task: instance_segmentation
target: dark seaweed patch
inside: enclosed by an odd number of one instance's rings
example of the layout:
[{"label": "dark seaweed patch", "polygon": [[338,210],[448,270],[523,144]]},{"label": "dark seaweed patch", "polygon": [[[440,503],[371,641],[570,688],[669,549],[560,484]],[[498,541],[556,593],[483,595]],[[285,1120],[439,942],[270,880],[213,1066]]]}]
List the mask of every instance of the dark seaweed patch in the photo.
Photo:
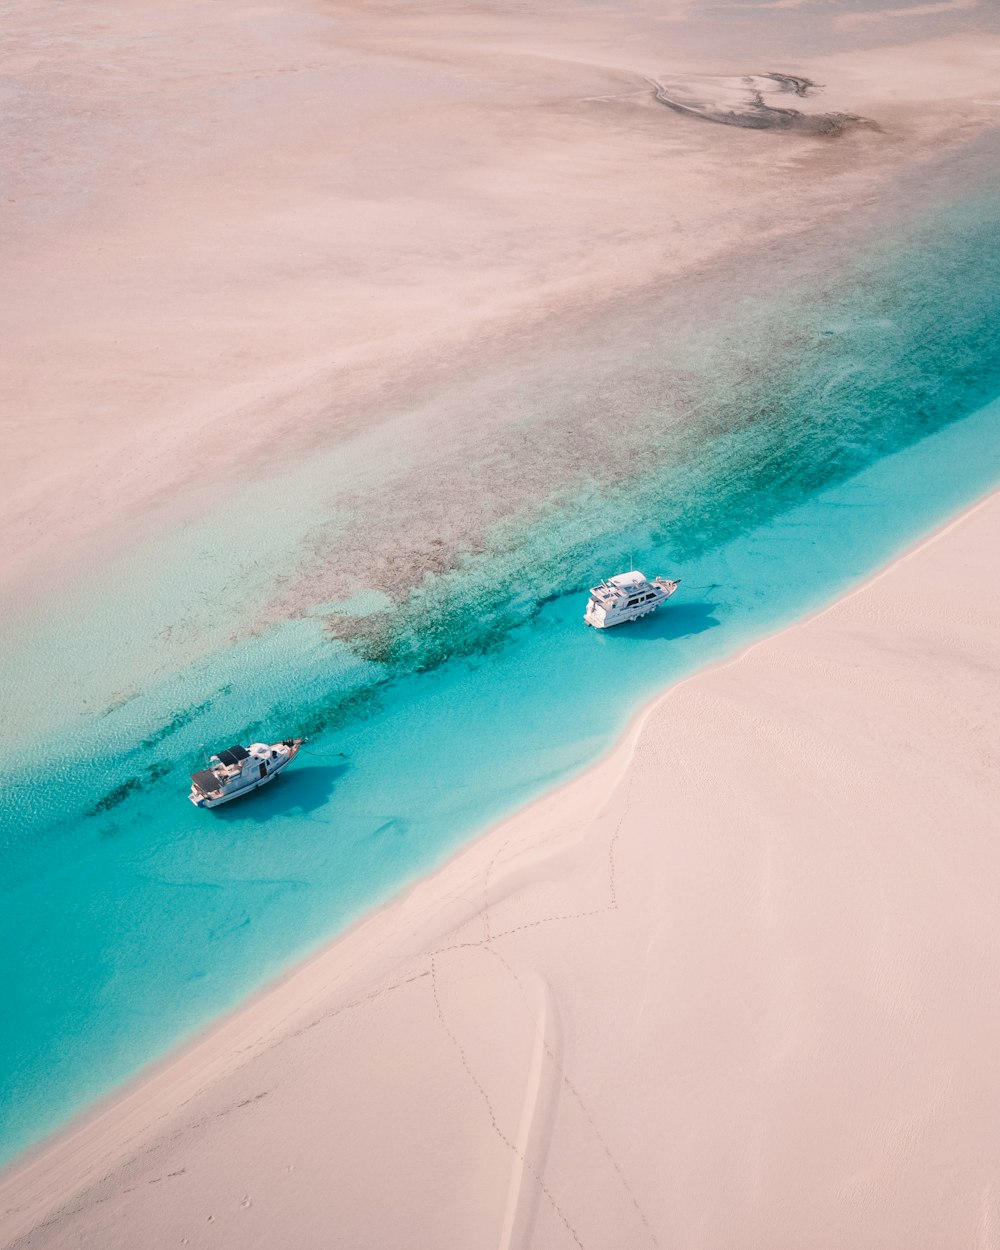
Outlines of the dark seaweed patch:
[{"label": "dark seaweed patch", "polygon": [[208,700],[200,704],[177,713],[171,720],[153,732],[141,742],[140,747],[149,749],[155,746],[190,723],[195,719],[210,710],[213,705],[214,700]]},{"label": "dark seaweed patch", "polygon": [[171,769],[171,765],[161,762],[157,762],[144,769],[142,773],[132,776],[105,795],[86,811],[85,816],[90,817],[109,811],[123,803],[132,795],[146,789],[168,773]]},{"label": "dark seaweed patch", "polygon": [[[296,735],[310,739],[369,718],[381,710],[379,692],[390,684],[396,674],[387,673],[384,679],[366,683],[350,690],[334,692],[325,699],[306,707],[273,709],[269,716],[269,724],[280,723],[294,726]],[[246,740],[253,740],[267,734],[268,728],[262,721],[245,725],[241,737]]]},{"label": "dark seaweed patch", "polygon": [[387,611],[381,611],[365,616],[356,616],[331,612],[324,618],[323,629],[327,638],[353,644],[356,640],[375,637],[378,633],[387,628],[392,614]]}]

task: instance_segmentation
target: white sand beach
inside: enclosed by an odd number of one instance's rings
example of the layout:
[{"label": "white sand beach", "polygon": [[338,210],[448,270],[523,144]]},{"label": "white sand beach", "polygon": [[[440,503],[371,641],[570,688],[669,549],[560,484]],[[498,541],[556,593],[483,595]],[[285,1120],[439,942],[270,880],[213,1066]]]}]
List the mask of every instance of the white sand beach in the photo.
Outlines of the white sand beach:
[{"label": "white sand beach", "polygon": [[509,820],[109,1104],[38,1151],[0,1181],[0,1239],[9,1247],[346,1247],[384,1250],[657,1246],[933,1250],[1000,1246],[1000,1195],[996,1183],[1000,968],[998,952],[1000,669],[995,553],[1000,543],[1000,495],[993,495],[832,607],[671,690],[640,716],[614,752],[591,771]]}]

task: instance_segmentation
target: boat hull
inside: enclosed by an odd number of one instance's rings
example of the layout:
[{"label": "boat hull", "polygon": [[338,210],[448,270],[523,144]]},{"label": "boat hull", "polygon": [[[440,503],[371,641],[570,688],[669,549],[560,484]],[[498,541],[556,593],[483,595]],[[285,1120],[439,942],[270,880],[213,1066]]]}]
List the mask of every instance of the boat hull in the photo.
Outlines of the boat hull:
[{"label": "boat hull", "polygon": [[192,803],[199,808],[212,808],[245,796],[272,782],[280,773],[286,765],[282,765],[282,767],[270,773],[263,778],[239,788],[235,788],[231,791],[214,798],[202,796],[197,799],[191,798]]},{"label": "boat hull", "polygon": [[606,629],[620,624],[629,623],[651,614],[656,611],[661,603],[656,603],[651,606],[646,606],[617,614],[610,620],[603,616],[599,617],[597,614],[587,611],[584,616],[585,623],[597,629]]}]

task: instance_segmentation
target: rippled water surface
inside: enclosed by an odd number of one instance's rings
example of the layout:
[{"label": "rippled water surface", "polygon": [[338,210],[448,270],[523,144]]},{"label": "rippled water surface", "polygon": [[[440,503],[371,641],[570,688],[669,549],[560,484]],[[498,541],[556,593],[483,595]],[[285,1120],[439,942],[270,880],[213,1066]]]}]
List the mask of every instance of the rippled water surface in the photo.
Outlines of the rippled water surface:
[{"label": "rippled water surface", "polygon": [[[628,349],[610,333],[615,359],[597,352],[533,397],[540,403],[563,393],[565,417],[529,420],[509,438],[535,473],[532,501],[497,507],[465,549],[387,578],[377,526],[388,505],[359,486],[356,514],[323,515],[322,463],[250,488],[204,524],[136,548],[91,586],[13,632],[6,658],[14,706],[37,714],[32,744],[4,741],[0,801],[5,869],[0,924],[5,1010],[0,1015],[0,1102],[6,1110],[1,1147],[8,1156],[273,975],[501,815],[597,757],[643,700],[675,679],[824,603],[1000,479],[1000,249],[1000,209],[974,190],[909,221],[896,237],[869,242],[810,285],[735,290],[719,325],[651,326]],[[309,734],[308,754],[260,796],[207,813],[186,803],[187,776],[210,751],[234,742],[296,733]],[[682,589],[667,609],[637,625],[600,635],[581,626],[586,586],[629,562],[649,573],[682,577]],[[286,588],[293,618],[258,612],[256,629],[246,629],[247,585],[268,599],[269,576],[311,535],[357,559],[361,530],[371,536],[372,564],[350,580],[330,556],[310,600],[308,559]],[[226,536],[257,526],[253,558],[229,565]],[[222,566],[241,592],[230,602],[215,592]],[[288,525],[276,535],[265,521],[280,513]]]}]

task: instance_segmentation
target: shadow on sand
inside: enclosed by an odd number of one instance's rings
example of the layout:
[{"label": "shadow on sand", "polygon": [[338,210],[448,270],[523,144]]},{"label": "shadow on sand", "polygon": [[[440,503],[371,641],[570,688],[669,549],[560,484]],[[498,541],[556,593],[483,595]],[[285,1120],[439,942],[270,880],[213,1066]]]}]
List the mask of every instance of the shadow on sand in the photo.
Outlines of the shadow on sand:
[{"label": "shadow on sand", "polygon": [[350,769],[347,760],[329,765],[292,766],[268,785],[252,794],[210,810],[215,818],[229,823],[250,822],[261,823],[275,816],[292,813],[306,815],[325,806],[333,792],[336,782]]}]

